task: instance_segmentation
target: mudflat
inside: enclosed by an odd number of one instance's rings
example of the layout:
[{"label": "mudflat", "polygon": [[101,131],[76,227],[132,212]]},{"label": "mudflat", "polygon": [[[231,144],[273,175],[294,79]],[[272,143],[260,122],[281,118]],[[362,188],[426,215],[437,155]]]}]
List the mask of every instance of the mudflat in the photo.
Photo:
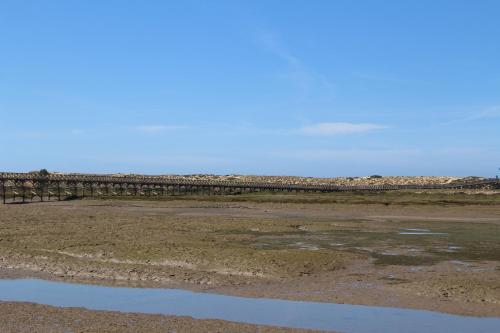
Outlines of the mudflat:
[{"label": "mudflat", "polygon": [[223,333],[228,332],[236,332],[249,333],[254,332],[271,333],[286,332],[284,333],[314,332],[318,331],[276,327],[261,326],[217,320],[196,320],[190,317],[154,315],[105,311],[94,311],[78,308],[61,308],[29,303],[7,302],[0,302],[0,328],[3,333],[58,333],[77,332],[81,333],[100,332],[132,333],[141,332],[155,333],[176,332],[192,332],[196,333],[217,332]]},{"label": "mudflat", "polygon": [[500,316],[500,194],[494,193],[429,191],[419,192],[301,194],[253,194],[233,196],[171,198],[158,200],[133,200],[122,198],[103,200],[79,200],[19,205],[0,205],[0,277],[35,277],[114,285],[182,288],[245,296],[403,307],[479,316]]}]

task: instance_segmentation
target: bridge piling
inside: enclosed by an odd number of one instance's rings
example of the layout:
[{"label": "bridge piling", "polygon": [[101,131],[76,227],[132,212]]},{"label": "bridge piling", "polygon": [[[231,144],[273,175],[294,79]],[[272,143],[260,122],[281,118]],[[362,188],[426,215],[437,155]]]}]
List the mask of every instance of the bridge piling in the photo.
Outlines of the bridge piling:
[{"label": "bridge piling", "polygon": [[45,202],[45,190],[47,193],[49,202],[55,196],[59,201],[63,200],[63,189],[65,198],[70,196],[87,197],[90,191],[90,197],[131,195],[138,196],[153,196],[212,195],[232,195],[257,192],[266,193],[324,193],[342,191],[382,191],[412,189],[432,189],[491,188],[496,189],[500,188],[500,181],[495,179],[457,182],[449,184],[395,185],[347,185],[307,184],[267,183],[232,181],[185,180],[185,179],[150,176],[141,176],[119,177],[108,175],[69,174],[65,175],[53,174],[46,176],[42,176],[36,173],[0,173],[0,202],[5,203],[12,201],[17,202],[19,197],[25,203],[29,198],[32,202],[35,196],[40,196],[40,201]]}]

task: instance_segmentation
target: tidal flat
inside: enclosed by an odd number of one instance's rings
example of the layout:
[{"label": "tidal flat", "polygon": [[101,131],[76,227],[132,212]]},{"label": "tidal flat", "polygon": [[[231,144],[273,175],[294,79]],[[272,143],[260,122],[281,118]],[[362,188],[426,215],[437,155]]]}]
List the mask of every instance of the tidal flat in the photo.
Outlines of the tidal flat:
[{"label": "tidal flat", "polygon": [[[0,205],[0,278],[29,277],[107,285],[176,288],[243,296],[412,308],[475,316],[500,316],[500,194],[429,191],[420,193],[414,192],[308,194],[252,194],[225,196],[133,200],[125,198]],[[67,310],[52,310],[62,316]],[[3,307],[23,306],[1,303]]]}]

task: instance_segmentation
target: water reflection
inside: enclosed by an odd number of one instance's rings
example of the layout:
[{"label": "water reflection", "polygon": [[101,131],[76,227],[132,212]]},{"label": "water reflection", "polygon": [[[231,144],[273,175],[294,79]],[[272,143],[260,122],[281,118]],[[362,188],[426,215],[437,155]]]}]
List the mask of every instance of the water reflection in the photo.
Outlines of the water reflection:
[{"label": "water reflection", "polygon": [[500,327],[500,318],[482,318],[458,316],[426,311],[368,306],[341,304],[237,297],[205,293],[197,293],[185,290],[112,287],[57,282],[34,279],[16,279],[12,280],[0,280],[0,301],[23,301],[65,307],[83,307],[87,309],[189,316],[196,318],[213,318],[247,323],[359,333],[394,332],[456,332],[481,332],[488,333],[498,332]]}]

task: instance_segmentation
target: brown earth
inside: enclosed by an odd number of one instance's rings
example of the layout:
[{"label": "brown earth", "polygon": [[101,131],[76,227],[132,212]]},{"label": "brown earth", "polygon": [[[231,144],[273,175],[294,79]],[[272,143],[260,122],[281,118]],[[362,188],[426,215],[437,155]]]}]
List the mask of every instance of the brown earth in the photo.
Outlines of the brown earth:
[{"label": "brown earth", "polygon": [[304,330],[276,327],[261,326],[230,322],[219,320],[196,320],[189,317],[183,317],[141,314],[100,311],[94,311],[78,308],[60,308],[29,303],[0,302],[0,329],[2,333],[66,333],[70,332],[77,333],[134,333],[138,332],[159,333],[175,332],[198,333],[218,332],[267,333],[288,332],[292,333],[307,332],[317,332],[310,330]]},{"label": "brown earth", "polygon": [[142,200],[86,200],[18,205],[0,205],[0,265],[4,277],[29,276],[104,284],[116,284],[155,287],[173,287],[246,296],[404,307],[480,316],[500,316],[500,196],[496,194],[391,192],[371,194],[339,194],[247,195],[227,197],[190,197],[185,199],[148,201]]}]

